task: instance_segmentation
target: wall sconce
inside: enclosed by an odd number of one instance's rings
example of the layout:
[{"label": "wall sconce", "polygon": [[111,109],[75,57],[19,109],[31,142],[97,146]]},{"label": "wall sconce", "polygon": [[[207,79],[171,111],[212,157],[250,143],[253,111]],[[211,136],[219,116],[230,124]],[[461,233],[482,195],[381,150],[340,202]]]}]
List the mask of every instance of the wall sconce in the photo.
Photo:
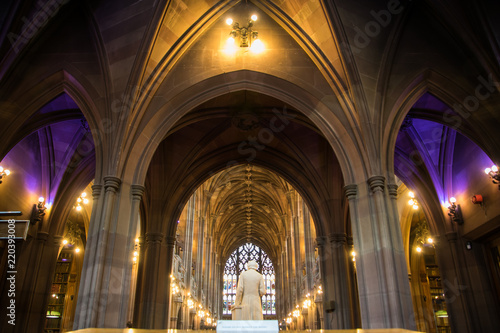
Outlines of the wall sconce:
[{"label": "wall sconce", "polygon": [[415,195],[414,192],[410,191],[409,194],[410,198],[411,198],[408,202],[408,204],[412,206],[413,208],[413,209],[417,210],[419,208],[418,203],[419,202],[415,199]]},{"label": "wall sconce", "polygon": [[239,34],[240,42],[240,47],[250,47],[252,51],[258,53],[262,51],[264,47],[262,43],[258,38],[258,32],[252,30],[253,24],[257,19],[257,15],[252,15],[246,27],[240,27],[238,22],[234,22],[231,18],[226,19],[226,23],[231,26],[232,24],[232,31],[230,32],[230,36],[226,43],[233,44],[235,39]]},{"label": "wall sconce", "polygon": [[500,175],[498,171],[498,167],[495,165],[494,164],[491,168],[487,168],[484,170],[486,174],[490,176],[494,184],[498,184],[499,186],[499,191],[500,189]]},{"label": "wall sconce", "polygon": [[47,206],[44,202],[45,202],[45,198],[43,197],[39,197],[38,202],[38,203],[34,205],[32,213],[32,221],[33,221],[32,225],[35,225],[42,220],[44,215],[45,215],[45,211],[48,207]]},{"label": "wall sconce", "polygon": [[464,223],[461,212],[460,205],[456,205],[456,198],[452,197],[449,200],[449,202],[446,206],[449,210],[448,214],[451,218],[453,222],[455,222],[460,225]]},{"label": "wall sconce", "polygon": [[88,204],[89,202],[89,200],[85,197],[87,196],[86,192],[83,192],[77,199],[77,203],[74,207],[77,211],[81,211],[82,209],[81,203],[82,204]]},{"label": "wall sconce", "polygon": [[3,177],[5,177],[9,175],[10,175],[10,170],[6,169],[4,169],[4,168],[0,166],[0,185],[2,182]]}]

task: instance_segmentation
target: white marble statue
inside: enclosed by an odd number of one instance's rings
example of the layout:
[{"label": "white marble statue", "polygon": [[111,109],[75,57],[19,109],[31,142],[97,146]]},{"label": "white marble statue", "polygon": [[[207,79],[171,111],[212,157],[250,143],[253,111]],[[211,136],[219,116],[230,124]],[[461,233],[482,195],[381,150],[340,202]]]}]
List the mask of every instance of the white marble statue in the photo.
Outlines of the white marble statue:
[{"label": "white marble statue", "polygon": [[236,295],[235,306],[237,307],[241,307],[241,314],[238,319],[241,320],[263,320],[262,306],[261,297],[266,294],[265,282],[262,275],[258,272],[257,273],[258,265],[254,260],[247,262],[248,270],[240,274]]}]

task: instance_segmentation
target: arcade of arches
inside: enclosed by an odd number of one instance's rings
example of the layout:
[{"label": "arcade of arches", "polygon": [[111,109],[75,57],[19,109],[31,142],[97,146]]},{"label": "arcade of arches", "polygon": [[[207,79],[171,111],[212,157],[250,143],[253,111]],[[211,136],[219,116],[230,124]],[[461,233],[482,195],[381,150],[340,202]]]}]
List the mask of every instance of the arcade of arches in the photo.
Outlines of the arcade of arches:
[{"label": "arcade of arches", "polygon": [[[238,276],[249,259],[257,260],[268,290],[262,301],[265,319],[277,319],[282,330],[398,328],[426,332],[495,332],[500,326],[500,179],[495,164],[500,163],[500,87],[498,2],[488,0],[474,1],[273,0],[223,1],[5,0],[0,7],[0,191],[0,287],[0,331],[59,333],[90,328],[215,329],[218,321],[230,318]],[[243,27],[252,13],[258,16],[252,27],[263,47],[257,54],[255,33],[248,35],[249,47],[239,46],[242,31],[225,24],[230,16]],[[226,44],[233,28],[234,46]]]}]

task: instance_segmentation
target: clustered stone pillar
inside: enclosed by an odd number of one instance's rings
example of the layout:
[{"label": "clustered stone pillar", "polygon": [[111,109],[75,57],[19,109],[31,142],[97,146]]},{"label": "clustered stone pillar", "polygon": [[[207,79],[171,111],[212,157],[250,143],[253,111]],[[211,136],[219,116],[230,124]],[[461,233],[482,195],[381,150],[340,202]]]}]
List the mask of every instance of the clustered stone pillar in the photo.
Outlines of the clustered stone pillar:
[{"label": "clustered stone pillar", "polygon": [[318,237],[317,241],[321,265],[321,276],[323,284],[323,316],[326,329],[347,329],[353,327],[351,298],[349,293],[351,286],[349,281],[347,237],[344,233],[330,234],[326,237]]},{"label": "clustered stone pillar", "polygon": [[129,304],[131,300],[130,289],[130,284],[132,277],[132,259],[133,247],[138,220],[138,202],[142,193],[141,188],[124,183],[117,177],[108,176],[103,178],[104,182],[104,195],[100,195],[100,186],[93,186],[94,204],[92,217],[89,227],[89,232],[78,299],[74,329],[78,329],[91,327],[102,328],[126,327]]},{"label": "clustered stone pillar", "polygon": [[375,176],[368,179],[366,184],[357,185],[353,184],[348,185],[344,188],[344,192],[349,201],[354,246],[358,255],[356,260],[360,307],[362,324],[363,328],[398,328],[415,329],[410,289],[398,215],[395,214],[395,202],[386,191],[385,180],[384,176]]}]

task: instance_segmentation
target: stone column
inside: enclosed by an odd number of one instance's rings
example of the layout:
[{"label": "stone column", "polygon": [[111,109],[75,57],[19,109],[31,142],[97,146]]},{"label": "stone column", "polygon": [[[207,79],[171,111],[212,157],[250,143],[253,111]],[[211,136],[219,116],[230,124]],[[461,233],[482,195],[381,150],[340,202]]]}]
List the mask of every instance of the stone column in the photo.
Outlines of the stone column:
[{"label": "stone column", "polygon": [[[136,232],[139,219],[139,215],[140,203],[145,190],[145,187],[141,185],[132,185],[131,188],[132,201],[131,212],[130,216],[132,221],[129,225],[130,229],[129,231],[129,235],[134,236]],[[135,278],[131,276],[132,280],[127,279],[124,285],[125,290],[130,290],[129,294],[125,293],[122,294],[122,300],[123,304],[128,304],[126,317],[127,321],[133,321],[133,317],[136,293],[138,281],[138,269],[136,268],[135,272],[136,274]],[[129,244],[127,244],[127,248],[133,248],[136,241],[129,237]],[[133,261],[130,264],[130,270],[134,270],[133,269]],[[122,312],[124,309],[122,307]],[[132,271],[133,275],[134,271]]]},{"label": "stone column", "polygon": [[326,237],[319,237],[317,240],[321,264],[321,274],[323,286],[323,315],[326,329],[348,329],[353,327],[351,312],[352,305],[349,293],[351,288],[348,278],[349,277],[348,268],[348,251],[346,233],[330,234]]},{"label": "stone column", "polygon": [[410,289],[399,221],[394,208],[395,200],[390,199],[385,188],[385,178],[381,176],[375,176],[368,179],[367,183],[359,186],[353,184],[345,186],[344,192],[349,201],[354,246],[358,254],[356,262],[362,325],[364,329],[379,328],[396,328],[415,329]]},{"label": "stone column", "polygon": [[77,307],[75,312],[74,329],[85,328],[86,312],[89,306],[90,297],[82,297],[86,294],[89,294],[92,287],[93,281],[92,277],[94,268],[94,263],[96,259],[101,222],[101,216],[103,213],[103,207],[104,201],[101,195],[103,186],[99,184],[92,185],[92,198],[93,196],[92,212],[89,224],[89,229],[87,233],[87,240],[79,290],[79,295],[77,303]]},{"label": "stone column", "polygon": [[175,241],[175,237],[164,237],[162,233],[156,232],[148,232],[146,234],[144,261],[143,268],[141,293],[139,297],[138,320],[137,327],[147,329],[163,329],[167,328],[169,321],[170,280],[171,271]]}]

